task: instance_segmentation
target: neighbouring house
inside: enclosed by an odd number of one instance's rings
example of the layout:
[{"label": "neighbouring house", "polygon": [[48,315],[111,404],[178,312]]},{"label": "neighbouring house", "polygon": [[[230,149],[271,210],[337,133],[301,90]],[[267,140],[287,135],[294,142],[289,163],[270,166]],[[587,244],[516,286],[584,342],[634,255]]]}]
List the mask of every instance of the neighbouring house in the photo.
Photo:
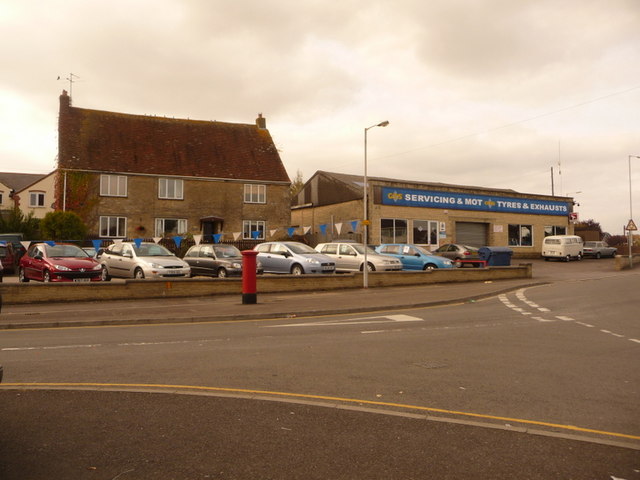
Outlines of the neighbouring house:
[{"label": "neighbouring house", "polygon": [[148,238],[190,234],[219,235],[218,239],[265,239],[268,231],[290,226],[290,180],[261,113],[254,124],[243,124],[136,115],[80,108],[71,105],[71,99],[64,90],[60,97],[57,208],[76,212],[85,222],[94,238]]},{"label": "neighbouring house", "polygon": [[54,204],[55,172],[46,174],[13,173],[7,172],[0,172],[0,210],[3,215],[17,206],[25,217],[32,214],[34,218],[43,218],[46,213],[53,211]]},{"label": "neighbouring house", "polygon": [[[370,244],[393,243],[415,243],[433,250],[444,244],[457,243],[479,247],[486,246],[509,246],[515,257],[539,257],[543,238],[548,235],[573,234],[572,216],[574,203],[572,198],[522,193],[512,190],[385,178],[369,177],[367,181],[366,219],[370,222],[366,242]],[[362,241],[364,230],[362,223],[364,216],[364,176],[318,171],[304,185],[302,189],[292,200],[292,225],[308,228],[310,244],[330,241],[337,238],[345,238]]]}]

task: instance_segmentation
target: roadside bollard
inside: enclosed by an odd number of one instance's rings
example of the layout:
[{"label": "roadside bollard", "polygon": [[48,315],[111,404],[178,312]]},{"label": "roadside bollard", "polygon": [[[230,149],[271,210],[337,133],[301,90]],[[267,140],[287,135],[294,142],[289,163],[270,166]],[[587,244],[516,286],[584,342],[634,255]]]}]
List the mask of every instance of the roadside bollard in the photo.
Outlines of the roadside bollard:
[{"label": "roadside bollard", "polygon": [[256,257],[258,252],[251,250],[245,250],[241,252],[243,257],[242,262],[242,304],[257,304],[257,276],[256,272],[257,266],[257,261]]}]

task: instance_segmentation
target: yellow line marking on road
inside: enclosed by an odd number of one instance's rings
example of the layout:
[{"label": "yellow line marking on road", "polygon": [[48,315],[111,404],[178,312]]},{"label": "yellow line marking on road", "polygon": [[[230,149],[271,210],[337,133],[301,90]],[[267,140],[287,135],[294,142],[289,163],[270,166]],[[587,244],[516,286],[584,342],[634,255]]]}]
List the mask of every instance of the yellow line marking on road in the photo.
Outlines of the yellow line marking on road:
[{"label": "yellow line marking on road", "polygon": [[540,426],[578,432],[636,440],[640,440],[640,436],[599,430],[569,425],[558,424],[547,422],[459,411],[405,404],[338,397],[273,391],[233,388],[198,386],[154,384],[100,383],[0,383],[0,390],[10,387],[93,387],[142,388],[204,391],[248,394],[281,397],[287,397],[359,404],[366,405],[389,407],[459,416],[463,416],[497,421]]}]

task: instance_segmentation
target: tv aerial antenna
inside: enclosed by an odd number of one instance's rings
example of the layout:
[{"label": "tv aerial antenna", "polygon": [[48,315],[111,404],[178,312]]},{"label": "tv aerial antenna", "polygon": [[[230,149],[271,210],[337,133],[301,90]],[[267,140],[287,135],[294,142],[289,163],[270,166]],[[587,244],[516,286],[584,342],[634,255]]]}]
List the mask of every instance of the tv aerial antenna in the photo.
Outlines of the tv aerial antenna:
[{"label": "tv aerial antenna", "polygon": [[[72,93],[73,84],[76,80],[81,78],[79,76],[69,72],[69,76],[65,78],[69,83],[69,95],[72,99],[73,94]],[[62,77],[58,76],[57,80],[60,80],[61,78]]]}]

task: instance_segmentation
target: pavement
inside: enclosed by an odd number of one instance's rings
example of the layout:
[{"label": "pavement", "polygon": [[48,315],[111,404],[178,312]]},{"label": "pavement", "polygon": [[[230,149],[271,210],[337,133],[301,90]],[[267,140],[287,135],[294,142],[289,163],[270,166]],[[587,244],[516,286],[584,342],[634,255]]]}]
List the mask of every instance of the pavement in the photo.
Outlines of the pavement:
[{"label": "pavement", "polygon": [[533,277],[528,279],[433,284],[420,286],[367,288],[329,291],[257,294],[257,304],[242,304],[242,295],[217,295],[198,297],[163,299],[77,302],[62,302],[26,305],[4,305],[0,314],[0,329],[37,328],[165,323],[245,320],[271,318],[285,318],[379,311],[397,309],[435,306],[476,301],[526,287],[562,281],[572,281],[606,275],[622,273],[614,271],[612,259],[590,260],[579,262],[546,262],[538,260],[525,260],[533,265]]}]

